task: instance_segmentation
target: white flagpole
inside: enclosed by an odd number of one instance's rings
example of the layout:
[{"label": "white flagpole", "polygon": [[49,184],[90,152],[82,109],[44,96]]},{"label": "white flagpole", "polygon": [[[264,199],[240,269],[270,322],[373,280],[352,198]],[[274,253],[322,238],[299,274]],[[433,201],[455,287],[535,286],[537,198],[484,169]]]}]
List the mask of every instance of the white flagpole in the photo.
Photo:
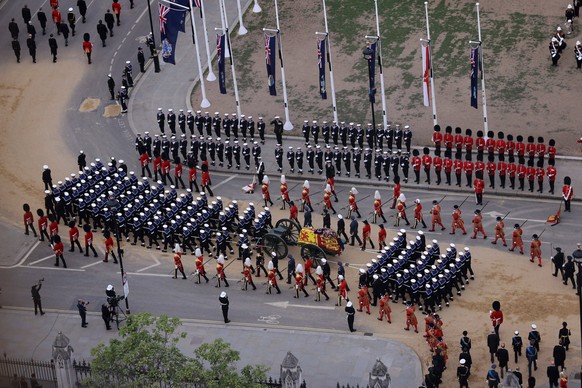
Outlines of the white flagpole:
[{"label": "white flagpole", "polygon": [[[227,24],[226,17],[222,10],[223,4],[222,5],[222,0],[219,0],[219,4],[221,21],[222,30],[223,32],[227,31],[228,26]],[[225,38],[225,58],[229,58],[230,56],[230,52],[229,41],[230,40]]]},{"label": "white flagpole", "polygon": [[238,35],[244,35],[248,32],[243,23],[243,18],[240,0],[237,0],[237,5],[239,21],[239,28]]},{"label": "white flagpole", "polygon": [[256,13],[260,13],[262,10],[258,2],[258,0],[254,0],[253,12]]},{"label": "white flagpole", "polygon": [[384,83],[383,65],[381,45],[381,36],[379,20],[378,7],[378,0],[375,0],[375,8],[376,22],[378,41],[377,40],[378,45],[379,65],[380,76],[381,86],[382,106],[383,126],[385,128],[387,128],[388,122],[387,111],[387,107]]},{"label": "white flagpole", "polygon": [[293,130],[293,125],[290,120],[289,111],[286,83],[283,59],[283,52],[281,35],[278,8],[278,0],[274,0],[275,8],[276,21],[279,49],[281,72],[284,102],[284,108],[286,121],[285,121],[283,129],[286,130]]},{"label": "white flagpole", "polygon": [[483,48],[483,44],[481,32],[480,19],[479,4],[477,1],[476,5],[478,28],[478,35],[479,43],[481,50],[480,58],[481,70],[482,97],[482,104],[484,123],[484,130],[485,136],[488,132],[488,121],[486,101],[485,74],[484,76],[484,63],[483,56],[484,58]]},{"label": "white flagpole", "polygon": [[211,82],[216,80],[216,77],[212,69],[212,64],[210,52],[209,47],[209,41],[207,28],[206,21],[206,17],[204,11],[204,0],[200,0],[201,12],[202,16],[203,28],[206,46],[206,51],[208,66],[208,74],[206,79]]},{"label": "white flagpole", "polygon": [[429,47],[430,69],[430,74],[431,96],[430,96],[432,105],[433,117],[433,121],[434,125],[438,124],[437,112],[436,107],[436,98],[434,82],[434,76],[433,70],[434,66],[432,56],[432,43],[430,35],[429,19],[428,8],[428,1],[425,1],[426,26],[427,30],[427,38]]},{"label": "white flagpole", "polygon": [[[333,113],[334,121],[339,124],[336,99],[335,88],[333,73],[332,59],[331,46],[331,40],[329,35],[327,15],[326,8],[326,1],[322,0],[323,6],[324,19],[325,27],[326,39],[328,47],[328,51],[327,53],[329,61],[329,66],[330,80],[332,100]],[[325,64],[326,58],[322,58]]]},{"label": "white flagpole", "polygon": [[[233,86],[235,94],[236,107],[237,111],[237,115],[240,119],[242,112],[241,113],[240,101],[236,77],[235,66],[234,60],[232,52],[229,53],[231,69],[233,80]],[[225,7],[224,0],[220,0],[221,12],[223,14],[225,23],[227,23],[226,9]],[[228,43],[228,47],[227,51],[231,51],[231,46],[230,42],[229,29],[227,28],[223,31],[226,35],[226,42]]]}]

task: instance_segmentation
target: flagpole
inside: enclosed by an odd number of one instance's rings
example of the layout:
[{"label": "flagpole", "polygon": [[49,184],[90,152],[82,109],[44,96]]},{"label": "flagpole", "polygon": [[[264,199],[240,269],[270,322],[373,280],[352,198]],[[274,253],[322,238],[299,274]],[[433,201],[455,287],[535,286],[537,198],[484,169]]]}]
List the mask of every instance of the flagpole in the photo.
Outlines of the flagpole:
[{"label": "flagpole", "polygon": [[[226,35],[226,43],[228,43],[227,50],[229,53],[229,55],[233,80],[233,86],[235,94],[235,99],[237,112],[237,116],[240,118],[242,113],[241,110],[237,82],[236,78],[235,65],[231,49],[229,30],[227,27],[224,31]],[[229,23],[227,21],[226,10],[224,0],[220,0],[221,12],[223,14],[225,23]]]},{"label": "flagpole", "polygon": [[381,86],[382,105],[383,127],[387,129],[388,122],[386,97],[385,92],[384,79],[382,59],[381,38],[378,9],[378,0],[375,0],[375,8],[376,22],[378,41],[377,40],[378,46],[379,67]]},{"label": "flagpole", "polygon": [[204,0],[200,0],[201,18],[202,18],[204,35],[205,39],[208,70],[208,74],[206,79],[211,82],[216,80],[216,77],[212,69],[212,61],[209,48],[209,41],[206,22],[206,18],[204,12]]},{"label": "flagpole", "polygon": [[[219,0],[219,4],[221,21],[222,30],[223,32],[227,30],[227,23],[225,14],[223,14],[222,7],[222,0]],[[225,39],[226,48],[225,53],[225,58],[229,58],[230,56],[230,49],[228,39]]]},{"label": "flagpole", "polygon": [[482,96],[482,106],[484,122],[484,133],[487,134],[488,132],[488,121],[486,101],[485,74],[484,76],[484,59],[483,61],[484,54],[481,30],[480,19],[480,13],[479,4],[477,1],[476,6],[477,16],[479,45],[481,46],[481,54],[480,58],[481,72]]},{"label": "flagpole", "polygon": [[278,9],[278,1],[276,0],[274,1],[275,7],[276,25],[277,29],[279,58],[280,60],[281,73],[283,92],[284,101],[285,121],[283,129],[286,130],[293,130],[293,125],[290,120],[286,82],[284,67],[283,58],[282,40],[281,38],[280,23]]},{"label": "flagpole", "polygon": [[254,0],[253,12],[255,13],[259,13],[263,10],[262,9],[259,4],[258,1],[259,0]]},{"label": "flagpole", "polygon": [[[327,53],[329,66],[330,80],[332,100],[333,113],[334,121],[339,124],[337,108],[334,79],[333,74],[332,58],[331,47],[331,42],[329,34],[326,7],[326,0],[322,0],[323,6],[324,20],[327,45],[328,50]],[[323,62],[327,58],[322,58]]]},{"label": "flagpole", "polygon": [[240,0],[237,0],[237,5],[239,21],[239,26],[238,35],[243,35],[247,34],[248,30],[245,27],[243,23],[243,17],[242,13]]},{"label": "flagpole", "polygon": [[425,1],[426,26],[427,32],[427,38],[429,46],[430,66],[430,73],[431,95],[431,99],[433,114],[433,122],[435,126],[438,124],[437,112],[436,107],[436,98],[434,82],[434,77],[433,70],[434,66],[432,58],[432,44],[430,34],[429,18],[428,9],[428,1]]},{"label": "flagpole", "polygon": [[[202,67],[201,62],[199,46],[199,40],[198,40],[192,2],[195,0],[190,0],[189,3],[191,19],[192,27],[194,35],[195,45],[194,43],[197,59],[198,69],[199,75],[200,85],[202,96],[202,101],[200,105],[202,108],[206,108],[211,105],[206,95],[205,85]],[[180,6],[180,4],[175,4],[176,6]]]}]

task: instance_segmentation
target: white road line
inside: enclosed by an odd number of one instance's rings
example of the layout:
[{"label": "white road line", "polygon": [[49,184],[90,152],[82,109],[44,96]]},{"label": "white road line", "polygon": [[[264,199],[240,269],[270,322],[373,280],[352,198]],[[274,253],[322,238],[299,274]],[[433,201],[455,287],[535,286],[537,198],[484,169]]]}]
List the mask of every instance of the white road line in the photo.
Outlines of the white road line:
[{"label": "white road line", "polygon": [[234,175],[232,176],[212,187],[212,189],[215,189],[228,182],[238,177],[236,176],[238,175]]},{"label": "white road line", "polygon": [[38,263],[55,257],[54,255],[49,255],[51,256],[47,256],[41,259],[39,259],[35,261],[28,263],[28,266],[31,266]]},{"label": "white road line", "polygon": [[41,242],[42,241],[37,240],[36,242],[16,265],[10,266],[5,268],[14,268],[20,266],[27,260],[30,255],[38,246]]},{"label": "white road line", "polygon": [[149,269],[152,268],[159,266],[161,264],[157,258],[152,255],[152,259],[153,258],[155,262],[156,263],[149,266],[147,266],[136,271],[136,272],[140,272],[140,273]]},{"label": "white road line", "polygon": [[99,261],[91,263],[81,267],[81,269],[83,269],[93,266],[97,265],[103,262],[104,261],[100,260]]},{"label": "white road line", "polygon": [[53,267],[33,266],[22,266],[21,268],[39,269],[48,270],[53,270],[70,271],[81,272],[85,272],[85,269],[65,268],[53,266]]},{"label": "white road line", "polygon": [[[31,19],[32,20],[37,15],[38,11],[38,10],[32,14]],[[46,0],[40,5],[39,10],[44,6],[47,1],[48,0]],[[6,1],[0,8],[1,9],[8,1]],[[50,19],[50,14],[49,17]],[[50,12],[52,12],[51,10]]]}]

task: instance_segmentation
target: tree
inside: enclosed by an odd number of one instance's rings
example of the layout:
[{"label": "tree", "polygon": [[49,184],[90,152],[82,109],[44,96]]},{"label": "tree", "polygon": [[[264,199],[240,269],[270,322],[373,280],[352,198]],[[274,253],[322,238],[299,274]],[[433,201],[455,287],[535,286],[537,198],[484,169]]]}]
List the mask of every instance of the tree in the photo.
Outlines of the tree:
[{"label": "tree", "polygon": [[230,348],[229,344],[218,338],[212,344],[205,343],[195,350],[195,358],[183,354],[177,346],[179,340],[186,337],[186,333],[176,331],[181,324],[180,319],[163,315],[157,318],[146,312],[128,316],[126,323],[119,330],[120,339],[111,339],[109,344],[100,344],[92,349],[92,369],[91,376],[85,384],[96,387],[109,386],[127,387],[174,386],[194,385],[211,388],[216,387],[252,388],[261,386],[255,382],[265,381],[267,368],[261,365],[254,366],[246,365],[238,374],[235,363],[240,359],[239,352]]}]

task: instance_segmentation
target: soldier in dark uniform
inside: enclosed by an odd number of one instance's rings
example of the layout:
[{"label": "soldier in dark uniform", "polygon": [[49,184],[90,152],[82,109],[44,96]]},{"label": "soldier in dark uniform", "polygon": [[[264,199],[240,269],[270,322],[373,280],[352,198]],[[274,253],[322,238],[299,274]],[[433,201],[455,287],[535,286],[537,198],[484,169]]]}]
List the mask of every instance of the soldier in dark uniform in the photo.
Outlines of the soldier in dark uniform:
[{"label": "soldier in dark uniform", "polygon": [[324,141],[324,142],[327,146],[329,143],[331,131],[330,127],[327,122],[328,121],[323,121],[322,124],[321,131]]},{"label": "soldier in dark uniform", "polygon": [[302,175],[303,173],[303,152],[301,149],[301,147],[297,147],[297,151],[295,153],[296,162],[297,162],[298,173]]},{"label": "soldier in dark uniform", "polygon": [[[334,145],[338,145],[339,138],[340,132],[340,128],[335,120],[334,120],[330,129],[332,141],[333,141]],[[326,143],[326,145],[330,145],[328,144]]]},{"label": "soldier in dark uniform", "polygon": [[238,140],[239,130],[239,118],[238,118],[236,113],[233,113],[231,116],[231,129],[233,136],[236,139],[234,140]]},{"label": "soldier in dark uniform", "polygon": [[172,160],[175,160],[179,155],[179,145],[180,147],[179,141],[174,137],[176,136],[172,136],[170,145],[170,149],[172,156]]},{"label": "soldier in dark uniform", "polygon": [[320,129],[319,125],[317,124],[317,120],[314,120],[312,121],[311,132],[315,145],[317,145],[319,137]]},{"label": "soldier in dark uniform", "polygon": [[217,157],[219,161],[219,166],[222,167],[224,162],[224,151],[225,147],[223,141],[222,143],[221,138],[217,138],[216,141],[216,146],[215,146]]},{"label": "soldier in dark uniform", "polygon": [[[378,124],[377,126],[376,133],[376,138],[377,148],[383,149],[383,144],[386,133],[385,129],[384,129],[382,124]],[[372,149],[373,149],[373,147],[369,147]]]},{"label": "soldier in dark uniform", "polygon": [[185,134],[186,121],[186,117],[182,108],[179,110],[178,121],[178,125],[182,133]]},{"label": "soldier in dark uniform", "polygon": [[348,131],[350,143],[350,144],[353,149],[356,145],[357,138],[358,134],[357,128],[355,127],[353,122],[352,121],[349,125]]},{"label": "soldier in dark uniform", "polygon": [[372,152],[370,148],[366,148],[363,158],[364,163],[364,167],[366,171],[366,177],[371,180],[371,169],[373,156]]},{"label": "soldier in dark uniform", "polygon": [[394,177],[399,176],[399,172],[400,158],[401,152],[395,151],[393,151],[392,155],[390,158],[390,164],[392,171],[392,173]]},{"label": "soldier in dark uniform", "polygon": [[376,149],[374,164],[375,168],[375,175],[378,180],[382,180],[382,171],[383,159],[382,152],[380,149]]},{"label": "soldier in dark uniform", "polygon": [[145,147],[146,151],[150,156],[153,155],[152,152],[152,139],[150,135],[149,136],[149,131],[145,131],[147,132],[144,132],[143,145]]},{"label": "soldier in dark uniform", "polygon": [[225,147],[224,154],[227,161],[227,167],[228,169],[232,168],[233,146],[231,145],[229,140],[226,140],[225,143]]},{"label": "soldier in dark uniform", "polygon": [[[364,130],[359,123],[356,128],[357,132],[356,138],[357,144],[360,148],[363,148],[363,144],[365,135],[365,131]],[[356,147],[351,147],[354,148]]]},{"label": "soldier in dark uniform", "polygon": [[212,135],[212,119],[209,114],[209,112],[205,112],[205,115],[202,120],[203,122],[203,127],[206,131],[206,135],[209,137],[213,136]]},{"label": "soldier in dark uniform", "polygon": [[318,174],[320,174],[321,175],[323,171],[323,156],[324,156],[321,146],[317,145],[316,147],[315,158],[318,168]]},{"label": "soldier in dark uniform", "polygon": [[306,145],[307,144],[309,143],[310,133],[310,127],[308,123],[308,120],[304,120],[304,123],[302,127],[302,133],[305,140]]},{"label": "soldier in dark uniform", "polygon": [[404,182],[407,183],[408,182],[409,166],[409,157],[408,153],[404,153],[406,154],[401,155],[399,159],[399,161],[403,174],[404,178]]},{"label": "soldier in dark uniform", "polygon": [[360,176],[360,167],[362,155],[362,150],[358,147],[356,147],[353,151],[353,161],[355,173],[355,176],[359,178]]},{"label": "soldier in dark uniform", "polygon": [[394,131],[394,138],[393,140],[397,150],[400,151],[401,151],[402,147],[403,133],[401,129],[399,124],[396,124],[396,128]]},{"label": "soldier in dark uniform", "polygon": [[342,164],[342,157],[338,147],[335,147],[333,154],[333,159],[335,166],[336,174],[339,176],[341,176]]},{"label": "soldier in dark uniform", "polygon": [[367,143],[369,148],[374,148],[374,145],[376,137],[375,128],[373,128],[372,124],[368,124],[368,126],[366,130],[366,135],[365,133],[366,141]]},{"label": "soldier in dark uniform", "polygon": [[48,40],[51,53],[53,57],[53,63],[56,63],[57,61],[57,55],[58,45],[56,40],[53,35],[54,34],[50,34],[49,40]]},{"label": "soldier in dark uniform", "polygon": [[[283,130],[283,122],[281,121],[279,116],[275,116],[273,120],[271,121],[271,125],[273,125],[273,130],[276,136],[277,145],[278,144],[283,144],[282,138]],[[264,139],[265,138],[261,137],[262,142],[264,145]],[[261,119],[258,120],[262,121]],[[259,129],[260,131],[260,126]]]},{"label": "soldier in dark uniform", "polygon": [[221,137],[221,125],[222,121],[220,117],[219,112],[215,112],[214,116],[212,119],[212,124],[214,131],[216,137]]},{"label": "soldier in dark uniform", "polygon": [[248,170],[250,169],[250,161],[251,151],[247,143],[245,143],[243,144],[242,153],[245,163],[245,169]]},{"label": "soldier in dark uniform", "polygon": [[282,172],[283,166],[282,162],[283,158],[283,150],[281,146],[281,144],[277,144],[277,148],[275,150],[275,157],[278,167],[278,172]]},{"label": "soldier in dark uniform", "polygon": [[255,167],[258,166],[260,157],[261,157],[261,153],[262,151],[260,146],[259,146],[257,141],[254,141],[253,143],[252,154],[255,163]]},{"label": "soldier in dark uniform", "polygon": [[[162,110],[162,108],[158,108],[157,116],[157,120],[159,128],[162,133],[162,135],[165,131],[165,116]],[[109,76],[111,80],[111,75],[109,75]]]},{"label": "soldier in dark uniform", "polygon": [[184,160],[188,159],[187,158],[188,146],[188,142],[185,134],[182,134],[180,139],[179,142],[179,146],[180,152]]},{"label": "soldier in dark uniform", "polygon": [[352,157],[351,153],[348,149],[347,147],[344,147],[342,155],[342,160],[343,158],[344,165],[346,172],[346,176],[350,178],[351,170],[351,161]]},{"label": "soldier in dark uniform", "polygon": [[42,8],[40,8],[37,13],[37,17],[39,22],[42,29],[42,35],[46,35],[46,31],[47,17]]},{"label": "soldier in dark uniform", "polygon": [[391,163],[390,156],[387,151],[384,151],[382,157],[382,165],[385,177],[385,181],[388,182],[390,178],[390,171]]},{"label": "soldier in dark uniform", "polygon": [[[194,123],[198,132],[200,136],[204,136],[204,121],[202,116],[201,111],[198,110],[194,118]],[[228,115],[225,115],[225,124],[228,117]]]},{"label": "soldier in dark uniform", "polygon": [[240,163],[241,152],[241,148],[239,144],[238,145],[238,140],[235,140],[234,143],[233,150],[233,154],[236,165],[236,169],[239,170],[241,162]]},{"label": "soldier in dark uniform", "polygon": [[388,125],[386,130],[384,136],[386,140],[387,146],[390,152],[392,151],[393,147],[395,132],[395,130],[389,125]]},{"label": "soldier in dark uniform", "polygon": [[286,156],[290,167],[290,172],[293,173],[294,173],[295,169],[295,154],[293,150],[293,147],[289,147],[288,151]]},{"label": "soldier in dark uniform", "polygon": [[314,165],[315,153],[311,145],[309,145],[308,144],[306,154],[306,158],[308,163],[309,169],[309,171],[312,175],[314,172]]},{"label": "soldier in dark uniform", "polygon": [[176,117],[174,113],[172,108],[168,109],[167,120],[167,122],[172,134],[176,134]]},{"label": "soldier in dark uniform", "polygon": [[404,143],[406,148],[406,152],[410,154],[412,137],[412,132],[409,125],[407,125],[404,127],[404,131],[402,135]]},{"label": "soldier in dark uniform", "polygon": [[[258,120],[259,120],[257,123],[257,128],[261,142],[261,144],[265,145],[265,129],[266,125],[264,121],[263,122],[263,117],[259,117]],[[277,144],[283,144],[281,143],[277,142],[279,143]]]},{"label": "soldier in dark uniform", "polygon": [[347,142],[349,134],[349,131],[345,124],[345,122],[341,122],[340,128],[339,129],[339,133],[341,140],[342,146],[347,146]]}]

